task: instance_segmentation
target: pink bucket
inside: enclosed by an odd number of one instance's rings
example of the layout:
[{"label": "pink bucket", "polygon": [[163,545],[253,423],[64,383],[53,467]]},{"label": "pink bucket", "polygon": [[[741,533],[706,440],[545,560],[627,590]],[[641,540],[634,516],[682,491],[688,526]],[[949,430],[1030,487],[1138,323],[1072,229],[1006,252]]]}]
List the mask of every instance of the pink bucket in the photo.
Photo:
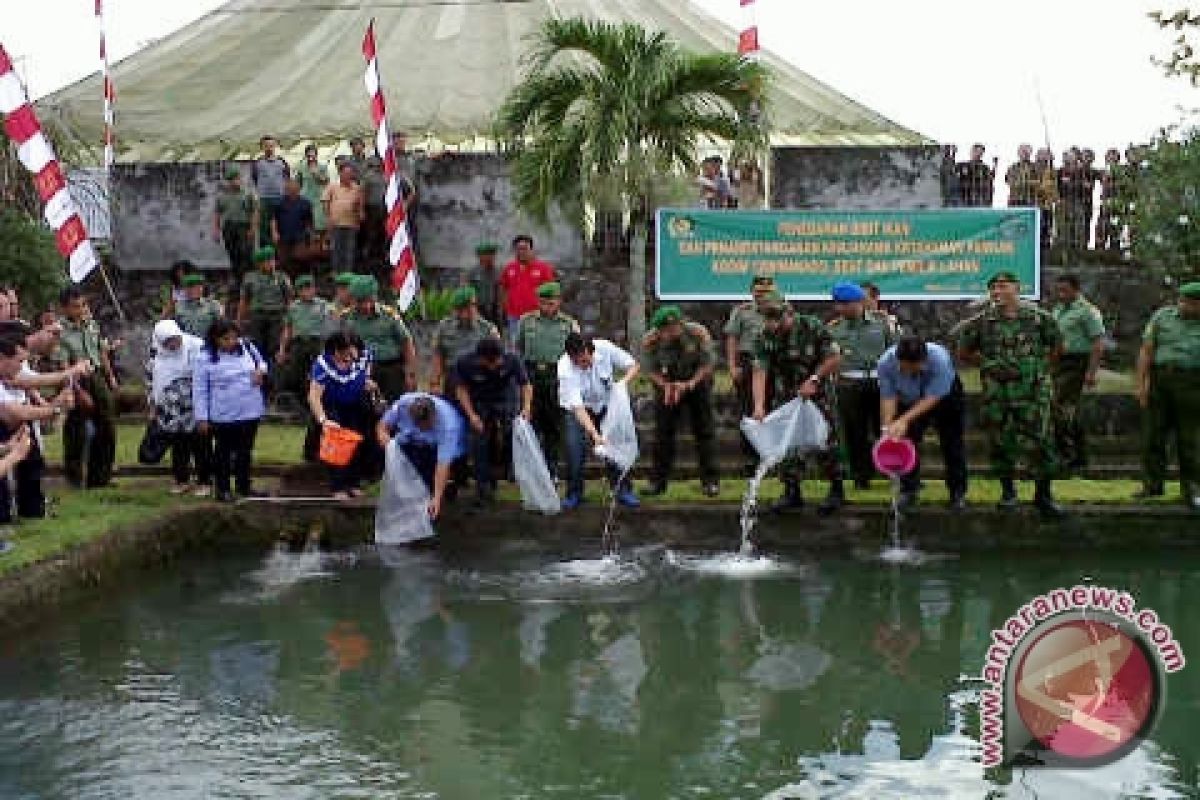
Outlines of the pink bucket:
[{"label": "pink bucket", "polygon": [[875,445],[872,453],[874,463],[879,472],[889,477],[896,477],[908,474],[915,468],[917,461],[917,452],[912,442],[906,438],[898,438],[883,437]]}]

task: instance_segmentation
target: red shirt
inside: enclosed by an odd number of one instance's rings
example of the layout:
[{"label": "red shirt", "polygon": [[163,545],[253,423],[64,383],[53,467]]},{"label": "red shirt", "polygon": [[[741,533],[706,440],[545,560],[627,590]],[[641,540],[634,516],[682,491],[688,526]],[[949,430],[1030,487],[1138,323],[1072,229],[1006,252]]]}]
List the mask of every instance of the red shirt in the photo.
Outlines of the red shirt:
[{"label": "red shirt", "polygon": [[526,313],[538,310],[539,306],[536,290],[543,284],[557,280],[556,270],[548,263],[536,259],[524,266],[514,259],[505,267],[498,282],[506,292],[505,313],[510,318],[517,318]]}]

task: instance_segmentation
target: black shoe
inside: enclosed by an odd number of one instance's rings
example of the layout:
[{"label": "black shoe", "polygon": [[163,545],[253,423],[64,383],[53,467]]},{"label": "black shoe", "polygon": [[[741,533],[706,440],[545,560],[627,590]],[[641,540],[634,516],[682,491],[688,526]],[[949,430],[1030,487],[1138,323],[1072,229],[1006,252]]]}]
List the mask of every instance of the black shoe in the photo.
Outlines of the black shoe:
[{"label": "black shoe", "polygon": [[784,511],[803,509],[805,502],[799,484],[789,483],[785,483],[784,488],[784,493],[780,499],[773,504],[770,508],[771,513],[780,513]]},{"label": "black shoe", "polygon": [[705,497],[714,498],[720,495],[720,486],[718,482],[714,481],[703,483],[702,492]]},{"label": "black shoe", "polygon": [[650,481],[642,491],[642,495],[651,497],[660,496],[666,492],[667,488],[667,483],[664,481]]},{"label": "black shoe", "polygon": [[896,506],[898,511],[903,512],[907,511],[917,506],[919,502],[919,496],[917,492],[913,491],[903,491],[897,499]]},{"label": "black shoe", "polygon": [[871,490],[871,480],[868,478],[857,478],[854,482],[855,488],[859,490]]},{"label": "black shoe", "polygon": [[1037,481],[1033,504],[1039,511],[1043,517],[1054,519],[1065,516],[1065,512],[1054,500],[1050,480]]},{"label": "black shoe", "polygon": [[965,494],[952,494],[947,505],[950,511],[958,513],[965,511],[968,507],[967,499]]},{"label": "black shoe", "polygon": [[741,472],[742,477],[747,478],[752,478],[756,474],[758,467],[756,464],[748,463],[743,466]]},{"label": "black shoe", "polygon": [[844,490],[841,481],[831,482],[829,491],[826,497],[819,506],[817,510],[818,515],[824,517],[831,516],[841,509],[845,503]]},{"label": "black shoe", "polygon": [[1016,488],[1013,479],[1000,479],[1001,491],[1002,492],[1000,500],[997,505],[997,508],[1002,511],[1014,511],[1018,506],[1018,497]]},{"label": "black shoe", "polygon": [[221,503],[231,504],[235,502],[235,498],[231,491],[219,491],[216,496],[216,500]]},{"label": "black shoe", "polygon": [[1143,485],[1143,487],[1132,495],[1133,499],[1138,500],[1143,500],[1156,497],[1162,497],[1165,493],[1163,484],[1152,483]]}]

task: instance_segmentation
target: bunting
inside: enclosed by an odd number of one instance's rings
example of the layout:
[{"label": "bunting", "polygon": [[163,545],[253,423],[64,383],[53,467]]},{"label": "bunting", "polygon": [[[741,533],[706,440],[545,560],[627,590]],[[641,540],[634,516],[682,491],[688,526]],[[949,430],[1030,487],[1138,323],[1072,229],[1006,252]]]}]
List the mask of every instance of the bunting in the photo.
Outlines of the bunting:
[{"label": "bunting", "polygon": [[756,57],[760,49],[756,9],[756,0],[740,0],[743,19],[743,26],[739,37],[738,50],[739,55],[751,57]]},{"label": "bunting", "polygon": [[18,159],[33,176],[33,183],[43,203],[46,222],[55,233],[58,250],[69,263],[70,278],[75,282],[82,282],[98,265],[98,261],[75,203],[71,196],[63,171],[28,99],[27,91],[17,75],[5,49],[0,44],[0,114],[4,119],[5,131],[17,150]]},{"label": "bunting", "polygon": [[386,104],[381,84],[376,53],[376,40],[373,19],[369,25],[363,42],[362,51],[367,63],[364,79],[369,96],[372,119],[376,130],[376,151],[382,158],[386,183],[385,203],[388,212],[386,230],[389,243],[389,263],[393,266],[392,285],[397,292],[397,307],[402,311],[406,311],[415,298],[419,287],[419,279],[406,221],[406,213],[397,172],[396,161],[386,117]]}]

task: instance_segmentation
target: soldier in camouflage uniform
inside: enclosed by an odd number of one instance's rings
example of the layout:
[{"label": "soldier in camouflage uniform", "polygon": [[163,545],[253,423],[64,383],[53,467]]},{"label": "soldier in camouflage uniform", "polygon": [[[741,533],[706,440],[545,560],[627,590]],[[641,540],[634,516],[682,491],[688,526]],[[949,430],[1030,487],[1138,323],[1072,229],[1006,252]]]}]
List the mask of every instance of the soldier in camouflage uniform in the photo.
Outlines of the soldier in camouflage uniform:
[{"label": "soldier in camouflage uniform", "polygon": [[415,347],[410,333],[400,316],[389,308],[377,303],[378,283],[372,276],[358,276],[351,287],[351,292],[356,302],[356,309],[343,317],[343,324],[346,329],[355,333],[362,339],[372,354],[372,377],[388,403],[392,403],[403,394],[417,390],[417,364]]},{"label": "soldier in camouflage uniform", "polygon": [[719,472],[716,460],[716,437],[712,398],[712,377],[717,361],[712,337],[704,326],[684,319],[678,306],[665,306],[655,313],[650,331],[643,340],[640,369],[655,386],[654,408],[656,437],[651,481],[645,492],[649,497],[665,493],[674,460],[677,430],[682,413],[686,410],[696,443],[697,456],[703,493],[711,498],[719,495]]},{"label": "soldier in camouflage uniform", "polygon": [[1057,454],[1062,465],[1068,470],[1082,470],[1086,465],[1085,433],[1079,418],[1080,399],[1085,387],[1095,387],[1097,373],[1105,350],[1105,329],[1101,312],[1080,293],[1079,276],[1065,273],[1056,280],[1057,303],[1051,311],[1063,335],[1063,353],[1055,366],[1054,379],[1055,427]]},{"label": "soldier in camouflage uniform", "polygon": [[307,380],[312,368],[312,363],[323,351],[323,339],[331,332],[333,313],[332,305],[323,298],[317,296],[314,279],[309,275],[301,275],[294,283],[299,296],[289,307],[285,317],[278,351],[276,355],[279,364],[285,367],[285,377],[281,388],[303,397],[307,390]]},{"label": "soldier in camouflage uniform", "polygon": [[294,296],[291,282],[287,275],[277,271],[275,249],[269,246],[258,249],[253,256],[258,269],[243,278],[236,320],[239,326],[254,343],[264,358],[272,359],[278,350],[285,314]]},{"label": "soldier in camouflage uniform", "polygon": [[[778,292],[772,292],[760,306],[765,319],[763,331],[756,341],[753,372],[754,418],[761,421],[767,414],[767,379],[775,381],[773,408],[782,407],[798,396],[808,397],[821,411],[829,425],[829,438],[819,458],[830,482],[828,495],[817,510],[820,515],[827,516],[839,510],[845,503],[842,468],[838,455],[840,438],[836,410],[836,397],[831,378],[837,373],[840,357],[838,347],[821,321],[813,316],[796,314]],[[801,483],[805,465],[803,459],[789,458],[781,466],[781,478],[784,484],[784,495],[772,510],[779,511],[804,506]]]},{"label": "soldier in camouflage uniform", "polygon": [[873,313],[866,308],[867,293],[857,284],[843,282],[833,286],[832,295],[837,316],[826,325],[841,354],[841,360],[837,380],[837,401],[845,443],[845,454],[858,489],[869,489],[874,469],[872,451],[875,436],[880,429],[880,395],[876,368],[880,357],[896,341],[885,316],[877,312]]},{"label": "soldier in camouflage uniform", "polygon": [[[723,329],[727,362],[742,417],[749,417],[753,414],[752,365],[755,341],[763,328],[763,318],[757,306],[767,294],[775,290],[775,281],[771,276],[761,275],[754,278],[751,285],[752,299],[734,307]],[[756,451],[745,436],[741,435],[742,452],[746,459],[744,471],[748,476],[753,474],[757,466],[758,459]],[[772,386],[768,380],[768,390]]]},{"label": "soldier in camouflage uniform", "polygon": [[87,423],[93,424],[93,437],[87,449],[86,488],[98,488],[110,484],[116,452],[116,431],[114,423],[118,385],[106,344],[102,338],[98,323],[92,318],[85,299],[78,287],[70,286],[62,291],[60,298],[62,332],[60,342],[67,364],[74,365],[84,360],[91,364],[92,374],[78,383],[86,398],[68,413],[63,429],[64,449],[64,472],[69,484],[77,489],[85,485],[84,455]]},{"label": "soldier in camouflage uniform", "polygon": [[461,287],[452,294],[451,303],[454,312],[452,316],[440,321],[434,331],[432,342],[433,357],[429,388],[430,392],[442,395],[453,403],[455,394],[451,379],[454,365],[460,357],[474,351],[479,341],[485,338],[501,338],[498,330],[494,324],[480,316],[475,290],[470,287]]},{"label": "soldier in camouflage uniform", "polygon": [[220,302],[205,296],[205,278],[196,272],[183,276],[182,282],[186,295],[183,301],[176,304],[174,318],[183,332],[204,339],[211,324],[224,315]]},{"label": "soldier in camouflage uniform", "polygon": [[1167,464],[1166,451],[1168,439],[1173,435],[1177,444],[1181,490],[1184,501],[1193,511],[1200,511],[1200,371],[1200,281],[1181,286],[1178,305],[1161,308],[1154,314],[1145,329],[1138,365],[1138,398],[1144,409],[1144,450],[1145,486],[1136,496],[1140,498],[1163,495]]},{"label": "soldier in camouflage uniform", "polygon": [[1018,504],[1015,480],[1017,461],[1023,454],[1034,476],[1036,488],[1034,503],[1044,516],[1057,517],[1063,513],[1052,497],[1051,481],[1058,468],[1053,435],[1053,384],[1050,367],[1061,351],[1062,334],[1052,315],[1033,305],[1021,301],[1019,279],[1011,272],[1001,271],[987,281],[992,302],[983,311],[957,325],[955,332],[961,360],[979,364],[982,389],[981,423],[988,433],[992,468],[1001,482],[1002,494],[999,506],[1002,510],[1014,510]]},{"label": "soldier in camouflage uniform", "polygon": [[515,343],[517,354],[523,361],[533,387],[532,425],[537,433],[551,475],[557,477],[564,421],[558,395],[557,364],[564,352],[568,334],[580,332],[579,324],[574,318],[561,311],[561,285],[557,282],[548,282],[537,288],[539,310],[525,314],[519,318]]}]

